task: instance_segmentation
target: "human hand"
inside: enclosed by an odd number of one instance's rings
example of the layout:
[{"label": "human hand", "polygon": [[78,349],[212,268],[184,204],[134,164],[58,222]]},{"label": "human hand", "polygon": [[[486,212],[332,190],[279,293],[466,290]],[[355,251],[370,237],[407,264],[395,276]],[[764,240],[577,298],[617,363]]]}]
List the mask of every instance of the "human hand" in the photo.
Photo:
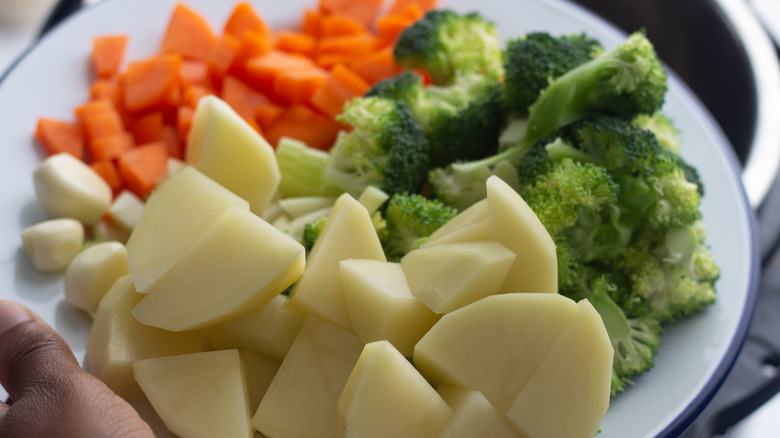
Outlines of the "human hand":
[{"label": "human hand", "polygon": [[11,397],[7,404],[0,402],[0,436],[5,438],[22,437],[126,437],[141,438],[154,437],[153,432],[130,405],[114,393],[98,379],[83,370],[64,340],[47,324],[20,304],[0,300],[0,382]]}]

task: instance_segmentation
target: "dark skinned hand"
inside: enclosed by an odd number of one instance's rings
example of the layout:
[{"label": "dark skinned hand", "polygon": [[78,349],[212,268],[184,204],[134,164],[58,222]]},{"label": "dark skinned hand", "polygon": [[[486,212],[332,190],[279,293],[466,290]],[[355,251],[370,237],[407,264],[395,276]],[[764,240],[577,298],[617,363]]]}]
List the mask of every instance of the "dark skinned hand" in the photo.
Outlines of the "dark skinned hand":
[{"label": "dark skinned hand", "polygon": [[9,301],[0,301],[0,382],[10,396],[8,404],[0,402],[0,437],[8,438],[23,437],[27,438],[44,437],[112,437],[153,438],[154,434],[134,409],[99,380],[82,369],[64,340],[46,323],[23,306]]}]

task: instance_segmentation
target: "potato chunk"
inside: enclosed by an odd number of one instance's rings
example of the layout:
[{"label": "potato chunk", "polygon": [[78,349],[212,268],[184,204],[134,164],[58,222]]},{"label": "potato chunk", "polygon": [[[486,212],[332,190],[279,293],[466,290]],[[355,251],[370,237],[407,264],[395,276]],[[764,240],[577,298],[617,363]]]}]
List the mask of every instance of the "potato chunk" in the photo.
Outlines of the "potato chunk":
[{"label": "potato chunk", "polygon": [[253,437],[249,422],[247,391],[242,362],[238,350],[222,350],[156,358],[136,361],[133,365],[134,375],[155,410],[169,430],[178,436],[189,438],[236,437]]},{"label": "potato chunk", "polygon": [[365,345],[356,365],[351,373],[338,402],[338,418],[337,437],[412,438],[423,438],[436,437],[450,416],[452,410],[439,395],[402,354],[386,341],[377,341]]},{"label": "potato chunk", "polygon": [[201,237],[149,290],[145,297],[132,312],[141,323],[173,331],[192,330],[214,325],[237,315],[248,312],[266,304],[294,282],[303,271],[305,254],[303,246],[249,211],[231,205]]}]

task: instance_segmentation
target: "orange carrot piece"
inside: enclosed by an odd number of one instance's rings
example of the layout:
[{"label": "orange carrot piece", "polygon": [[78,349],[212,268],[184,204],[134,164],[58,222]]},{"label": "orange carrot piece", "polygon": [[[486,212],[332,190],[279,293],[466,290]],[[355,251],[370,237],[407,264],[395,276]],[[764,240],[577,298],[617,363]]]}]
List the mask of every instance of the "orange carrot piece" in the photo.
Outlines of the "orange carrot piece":
[{"label": "orange carrot piece", "polygon": [[422,18],[426,13],[428,11],[435,8],[435,1],[432,8],[428,9],[424,9],[423,3],[419,2],[410,2],[397,13],[400,15],[416,21]]},{"label": "orange carrot piece", "polygon": [[79,159],[83,159],[84,155],[84,140],[81,128],[79,124],[65,121],[47,118],[39,118],[36,127],[34,136],[41,145],[48,155],[54,155],[60,153],[68,153]]},{"label": "orange carrot piece", "polygon": [[291,53],[300,54],[309,57],[313,57],[317,48],[317,40],[313,37],[304,33],[283,30],[278,32],[276,36],[276,49]]},{"label": "orange carrot piece", "polygon": [[123,183],[116,167],[112,161],[96,161],[89,165],[109,186],[115,194],[122,190]]},{"label": "orange carrot piece", "polygon": [[94,37],[92,41],[92,48],[91,59],[94,71],[99,78],[109,78],[115,75],[118,70],[125,52],[126,45],[129,39],[127,35],[106,35]]},{"label": "orange carrot piece", "polygon": [[85,141],[88,145],[93,141],[110,137],[124,133],[125,129],[122,119],[110,100],[100,99],[87,102],[75,108],[74,113],[81,126]]},{"label": "orange carrot piece", "polygon": [[206,87],[195,85],[185,87],[182,93],[182,99],[181,104],[188,106],[194,109],[197,105],[200,99],[205,96],[215,94],[214,90],[209,87]]},{"label": "orange carrot piece", "polygon": [[273,87],[274,95],[285,102],[294,103],[309,103],[313,95],[322,85],[328,76],[328,71],[317,67],[313,67],[309,69],[294,70],[281,72],[274,78]]},{"label": "orange carrot piece", "polygon": [[178,108],[177,113],[176,123],[177,133],[180,141],[186,142],[191,127],[193,122],[195,109],[192,107],[183,105]]},{"label": "orange carrot piece", "polygon": [[186,137],[183,139],[179,136],[178,127],[170,125],[164,125],[162,132],[162,143],[166,145],[167,156],[171,158],[182,159],[184,155],[184,142]]},{"label": "orange carrot piece", "polygon": [[361,55],[370,53],[378,47],[379,42],[376,36],[369,33],[365,33],[358,35],[349,35],[323,38],[319,40],[318,53],[323,55],[332,54],[340,54]]},{"label": "orange carrot piece", "polygon": [[250,60],[260,56],[265,55],[272,51],[273,47],[273,41],[268,37],[258,32],[250,31],[244,34],[240,40],[240,47],[234,59],[233,65],[229,72],[230,74],[234,74],[244,79],[247,73],[246,65]]},{"label": "orange carrot piece", "polygon": [[211,76],[217,78],[223,78],[232,65],[240,47],[240,43],[239,39],[229,34],[224,34],[217,42],[212,49],[207,59],[208,70]]},{"label": "orange carrot piece", "polygon": [[115,135],[101,137],[92,139],[88,144],[88,148],[91,158],[95,161],[103,161],[112,160],[117,158],[127,151],[133,149],[136,144],[132,135],[128,132],[123,132]]},{"label": "orange carrot piece", "polygon": [[255,118],[260,128],[264,131],[268,131],[272,125],[284,111],[285,108],[275,103],[269,101],[258,106],[255,112]]},{"label": "orange carrot piece", "polygon": [[241,38],[246,32],[256,32],[261,34],[266,37],[270,36],[272,32],[270,28],[249,2],[241,2],[236,5],[226,22],[224,28],[224,33],[229,34],[237,38]]},{"label": "orange carrot piece", "polygon": [[205,61],[216,43],[217,39],[209,24],[204,17],[184,3],[178,3],[175,7],[162,40],[161,46],[162,52],[178,54],[187,59]]},{"label": "orange carrot piece", "polygon": [[136,144],[143,144],[161,140],[162,138],[162,130],[164,123],[164,115],[162,111],[157,111],[142,116],[132,122],[129,128],[129,130],[133,137]]},{"label": "orange carrot piece", "polygon": [[348,68],[340,64],[332,69],[328,77],[320,88],[312,97],[311,102],[313,106],[329,116],[334,117],[341,113],[345,103],[353,98],[364,95],[370,86],[364,79]]},{"label": "orange carrot piece", "polygon": [[120,156],[117,161],[118,170],[121,177],[125,183],[125,187],[144,200],[158,184],[164,179],[167,174],[167,162],[168,154],[167,145],[163,142],[155,142],[139,146],[127,151]]},{"label": "orange carrot piece", "polygon": [[415,21],[407,16],[391,14],[382,17],[377,20],[376,25],[377,32],[381,45],[393,45],[401,33]]},{"label": "orange carrot piece", "polygon": [[351,68],[360,76],[370,84],[374,84],[380,81],[396,75],[400,73],[402,68],[395,64],[395,59],[393,55],[393,48],[389,46],[381,50],[370,55],[351,65]]},{"label": "orange carrot piece", "polygon": [[246,72],[249,78],[249,82],[257,89],[264,92],[271,92],[273,89],[273,83],[275,78],[279,73],[284,71],[288,72],[296,70],[303,70],[312,68],[314,64],[310,59],[300,55],[292,54],[276,50],[274,50],[264,55],[252,59],[246,63]]},{"label": "orange carrot piece", "polygon": [[330,15],[322,17],[321,26],[321,37],[329,37],[353,35],[359,35],[367,32],[366,26],[347,16],[339,15]]},{"label": "orange carrot piece", "polygon": [[340,129],[341,125],[334,121],[329,117],[319,113],[304,105],[292,105],[279,115],[272,125],[266,132],[266,139],[275,147],[281,137],[290,137],[304,142],[309,146],[328,151],[333,144]]},{"label": "orange carrot piece", "polygon": [[331,15],[342,15],[347,16],[367,27],[373,22],[382,5],[383,0],[319,0],[319,10]]},{"label": "orange carrot piece", "polygon": [[258,106],[268,101],[268,98],[263,94],[255,90],[242,81],[232,76],[227,76],[224,81],[220,97],[227,103],[243,118],[253,118],[257,107]]},{"label": "orange carrot piece", "polygon": [[131,63],[120,77],[125,108],[132,112],[158,109],[175,103],[178,90],[178,74],[182,59],[178,55],[164,54]]},{"label": "orange carrot piece", "polygon": [[395,0],[389,9],[388,14],[402,14],[409,5],[413,4],[419,7],[422,11],[426,12],[437,8],[438,4],[438,0]]},{"label": "orange carrot piece", "polygon": [[302,22],[300,27],[302,32],[315,38],[319,38],[321,35],[322,21],[325,16],[318,11],[308,8],[304,10]]},{"label": "orange carrot piece", "polygon": [[212,83],[209,74],[208,63],[203,61],[193,61],[183,60],[179,68],[179,77],[183,85],[187,86],[196,85],[206,87],[212,87]]}]

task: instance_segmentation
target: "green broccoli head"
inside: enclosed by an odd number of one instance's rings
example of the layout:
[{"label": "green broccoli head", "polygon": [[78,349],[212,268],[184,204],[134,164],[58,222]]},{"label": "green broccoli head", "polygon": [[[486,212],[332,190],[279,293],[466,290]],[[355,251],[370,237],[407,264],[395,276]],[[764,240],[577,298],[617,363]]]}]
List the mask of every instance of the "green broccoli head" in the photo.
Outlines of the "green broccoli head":
[{"label": "green broccoli head", "polygon": [[403,102],[407,104],[410,108],[414,108],[419,100],[422,99],[423,88],[423,80],[420,75],[410,71],[405,71],[380,81],[375,84],[366,92],[365,97],[380,97]]},{"label": "green broccoli head", "polygon": [[351,130],[340,134],[331,150],[325,173],[326,186],[357,197],[367,186],[374,185],[389,195],[406,192],[418,192],[422,187],[429,164],[429,146],[421,128],[415,119],[410,109],[404,103],[377,97],[355,98],[346,104],[344,111],[336,119],[351,126]]},{"label": "green broccoli head", "polygon": [[622,392],[625,388],[626,384],[631,383],[633,377],[653,367],[653,360],[660,342],[661,326],[657,320],[648,316],[629,318],[621,308],[612,300],[610,293],[615,291],[618,287],[605,276],[601,276],[593,281],[592,292],[588,299],[601,316],[614,348],[613,371],[611,389],[612,395]]},{"label": "green broccoli head", "polygon": [[634,118],[633,123],[643,129],[653,132],[661,145],[663,147],[673,153],[678,154],[680,151],[681,141],[679,129],[674,125],[673,121],[660,111],[650,114],[640,114]]},{"label": "green broccoli head", "polygon": [[450,84],[458,75],[465,74],[478,73],[498,78],[503,76],[503,68],[501,42],[495,24],[488,21],[478,13],[459,14],[450,10],[432,10],[401,33],[394,47],[394,56],[397,63],[411,69],[420,69],[427,72],[434,84]]},{"label": "green broccoli head", "polygon": [[421,242],[456,215],[458,211],[437,200],[426,198],[418,194],[407,194],[395,194],[388,202],[384,215],[386,226],[386,231],[384,244],[385,252],[389,260],[398,260],[410,251],[418,247]]},{"label": "green broccoli head", "polygon": [[632,119],[639,114],[652,114],[658,111],[663,104],[667,87],[666,73],[652,45],[643,32],[635,32],[622,43],[613,49],[605,52],[555,78],[530,107],[526,137],[525,141],[530,143],[588,115],[597,112]]},{"label": "green broccoli head", "polygon": [[520,114],[527,114],[529,108],[552,80],[604,51],[599,41],[584,34],[555,36],[545,32],[533,32],[508,41],[504,56],[505,79],[504,100],[507,110]]},{"label": "green broccoli head", "polygon": [[702,310],[714,302],[716,298],[714,285],[720,274],[720,270],[706,245],[703,225],[698,221],[688,226],[673,229],[661,234],[646,230],[636,236],[631,245],[618,261],[617,266],[628,280],[630,290],[626,296],[633,304],[642,303],[632,308],[647,311],[662,323],[674,320]]},{"label": "green broccoli head", "polygon": [[307,255],[308,255],[313,247],[322,231],[324,225],[327,220],[327,216],[321,216],[320,218],[313,222],[305,224],[302,236],[301,243],[304,247]]},{"label": "green broccoli head", "polygon": [[574,226],[585,211],[600,212],[604,206],[616,204],[618,187],[604,168],[590,163],[576,162],[568,158],[556,163],[551,171],[540,176],[532,183],[524,187],[522,195],[527,204],[537,215],[551,236],[558,236],[564,229]]}]

